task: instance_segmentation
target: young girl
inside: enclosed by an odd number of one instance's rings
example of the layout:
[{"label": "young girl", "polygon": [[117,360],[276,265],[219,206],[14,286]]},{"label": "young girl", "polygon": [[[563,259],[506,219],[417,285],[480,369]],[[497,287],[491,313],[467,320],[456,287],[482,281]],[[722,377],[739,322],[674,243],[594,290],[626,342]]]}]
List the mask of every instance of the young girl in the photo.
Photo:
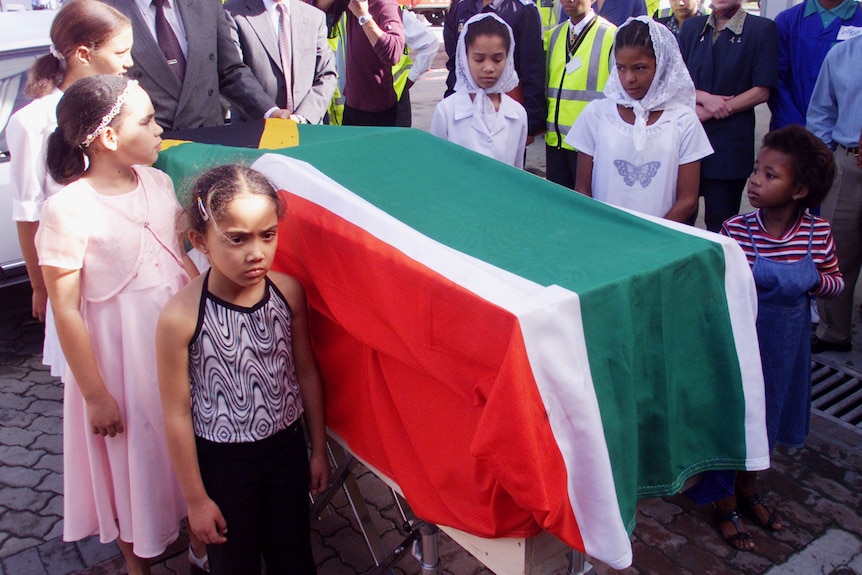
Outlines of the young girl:
[{"label": "young girl", "polygon": [[30,69],[26,89],[27,94],[36,99],[12,115],[7,126],[6,135],[10,153],[13,217],[16,222],[19,240],[33,292],[32,301],[32,317],[46,323],[43,362],[51,367],[51,375],[63,377],[65,366],[51,312],[47,305],[47,295],[43,278],[38,263],[34,239],[39,223],[41,207],[46,199],[61,188],[46,172],[46,145],[48,137],[57,126],[56,107],[64,91],[78,79],[95,74],[122,75],[131,65],[132,30],[130,20],[114,8],[95,0],[72,0],[65,3],[54,18],[50,33],[53,44],[50,54],[38,58]]},{"label": "young girl", "polygon": [[610,76],[603,90],[607,98],[589,102],[564,140],[578,151],[575,189],[581,193],[613,205],[680,222],[685,222],[695,210],[698,194],[700,160],[713,151],[695,112],[695,89],[680,55],[675,37],[666,27],[646,17],[629,20],[616,31]]},{"label": "young girl", "polygon": [[[158,368],[169,448],[188,505],[190,530],[208,544],[211,573],[227,575],[261,573],[261,554],[270,575],[315,573],[311,551],[308,491],[321,492],[328,484],[330,469],[326,453],[323,390],[311,347],[304,290],[295,278],[269,270],[276,252],[279,220],[285,211],[280,197],[266,178],[248,167],[229,165],[209,170],[196,183],[186,212],[190,225],[189,240],[210,259],[210,271],[192,281],[164,307],[157,331]],[[311,443],[310,464],[300,418],[304,412]]]},{"label": "young girl", "polygon": [[[731,218],[724,223],[721,233],[735,239],[746,254],[753,273],[758,295],[757,329],[764,375],[767,433],[770,450],[777,444],[801,448],[809,431],[811,379],[809,297],[834,298],[844,287],[828,222],[805,211],[820,204],[830,189],[836,171],[832,153],[818,138],[800,126],[791,126],[766,134],[749,180],[748,199],[756,211]],[[751,549],[754,545],[753,538],[740,521],[737,506],[762,528],[777,531],[783,527],[781,518],[767,507],[755,488],[756,472],[737,472],[727,471],[708,474],[690,495],[698,502],[715,502],[717,520],[726,542],[739,549]]]},{"label": "young girl", "polygon": [[510,26],[494,13],[481,13],[472,17],[465,23],[458,40],[456,52],[456,76],[455,93],[439,102],[432,119],[430,133],[518,168],[523,168],[524,157],[527,135],[527,121],[524,107],[506,94],[518,85],[518,77],[513,65],[514,39]]},{"label": "young girl", "polygon": [[113,75],[80,79],[65,92],[57,107],[58,128],[48,140],[47,158],[50,175],[65,187],[44,202],[36,244],[62,347],[68,362],[64,401],[64,539],[71,542],[99,532],[102,543],[117,539],[131,575],[150,573],[147,559],[161,554],[176,537],[186,508],[172,469],[166,443],[155,366],[155,327],[162,305],[186,283],[194,269],[179,247],[176,220],[181,212],[169,177],[156,169],[141,167],[156,160],[163,130],[155,123],[153,105],[137,83]]}]

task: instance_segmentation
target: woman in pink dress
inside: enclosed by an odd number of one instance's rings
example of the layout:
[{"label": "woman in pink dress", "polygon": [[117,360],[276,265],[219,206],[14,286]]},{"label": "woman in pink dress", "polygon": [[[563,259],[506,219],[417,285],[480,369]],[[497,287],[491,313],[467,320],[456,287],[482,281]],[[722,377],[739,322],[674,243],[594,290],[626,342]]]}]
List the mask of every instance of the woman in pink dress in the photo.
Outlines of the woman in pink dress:
[{"label": "woman in pink dress", "polygon": [[65,187],[45,202],[35,244],[55,317],[60,343],[68,362],[64,402],[64,540],[73,541],[98,533],[103,543],[117,539],[131,575],[149,574],[149,559],[160,554],[177,536],[186,507],[172,468],[165,438],[155,359],[155,327],[162,305],[197,272],[180,247],[176,224],[180,210],[171,180],[163,172],[144,166],[156,160],[163,130],[155,123],[150,98],[135,82],[114,76],[92,76],[78,81],[65,92],[57,108],[58,128],[49,138],[47,156],[49,174]]}]

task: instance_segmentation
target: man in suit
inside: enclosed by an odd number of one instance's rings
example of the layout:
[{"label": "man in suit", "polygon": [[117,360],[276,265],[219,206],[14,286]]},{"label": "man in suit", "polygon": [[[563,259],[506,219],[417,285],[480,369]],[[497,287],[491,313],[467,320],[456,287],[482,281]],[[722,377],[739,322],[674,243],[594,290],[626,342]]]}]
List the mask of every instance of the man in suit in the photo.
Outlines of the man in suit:
[{"label": "man in suit", "polygon": [[[288,113],[277,106],[241,59],[232,35],[228,17],[219,0],[102,0],[128,16],[132,22],[135,41],[132,51],[134,65],[128,72],[128,77],[138,80],[153,101],[156,122],[167,131],[221,125],[225,122],[220,96],[224,96],[245,119],[258,119],[266,117],[289,117]],[[163,48],[169,45],[177,46],[175,52],[169,56]],[[162,36],[168,24],[172,35],[169,42]]]},{"label": "man in suit", "polygon": [[[328,44],[325,13],[299,0],[229,0],[225,5],[238,36],[243,61],[252,71],[264,89],[280,108],[288,110],[296,121],[315,124],[321,123],[335,89],[337,78],[334,55]],[[280,19],[278,4],[287,6],[290,47],[287,59],[290,63],[289,74],[285,74],[282,62],[285,58],[279,48],[279,33]],[[292,83],[290,107],[287,100],[286,78],[290,78]]]}]

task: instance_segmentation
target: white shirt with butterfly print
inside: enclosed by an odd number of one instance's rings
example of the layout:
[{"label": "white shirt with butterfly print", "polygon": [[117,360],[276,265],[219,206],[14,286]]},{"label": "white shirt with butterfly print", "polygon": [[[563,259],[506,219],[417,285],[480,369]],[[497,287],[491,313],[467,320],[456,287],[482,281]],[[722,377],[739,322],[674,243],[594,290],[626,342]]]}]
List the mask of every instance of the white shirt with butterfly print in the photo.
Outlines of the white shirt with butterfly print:
[{"label": "white shirt with butterfly print", "polygon": [[646,148],[639,152],[635,151],[632,125],[623,121],[618,112],[615,101],[604,99],[588,103],[565,139],[565,143],[593,157],[592,194],[594,198],[609,204],[663,218],[675,202],[679,165],[700,160],[714,152],[694,111],[688,107],[677,106],[663,111],[661,117],[652,125],[647,127]]}]

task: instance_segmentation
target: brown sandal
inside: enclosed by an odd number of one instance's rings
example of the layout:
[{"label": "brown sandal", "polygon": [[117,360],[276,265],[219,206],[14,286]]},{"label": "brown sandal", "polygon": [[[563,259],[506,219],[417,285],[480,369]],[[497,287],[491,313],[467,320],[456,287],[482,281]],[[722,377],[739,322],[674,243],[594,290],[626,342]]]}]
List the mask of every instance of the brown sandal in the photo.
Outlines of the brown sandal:
[{"label": "brown sandal", "polygon": [[742,542],[753,539],[752,534],[744,529],[740,521],[740,515],[736,508],[726,511],[715,508],[715,516],[716,520],[719,524],[719,529],[721,532],[720,524],[724,522],[730,522],[736,530],[734,534],[724,537],[727,544],[735,549],[742,551],[749,551],[750,549],[742,546]]}]

